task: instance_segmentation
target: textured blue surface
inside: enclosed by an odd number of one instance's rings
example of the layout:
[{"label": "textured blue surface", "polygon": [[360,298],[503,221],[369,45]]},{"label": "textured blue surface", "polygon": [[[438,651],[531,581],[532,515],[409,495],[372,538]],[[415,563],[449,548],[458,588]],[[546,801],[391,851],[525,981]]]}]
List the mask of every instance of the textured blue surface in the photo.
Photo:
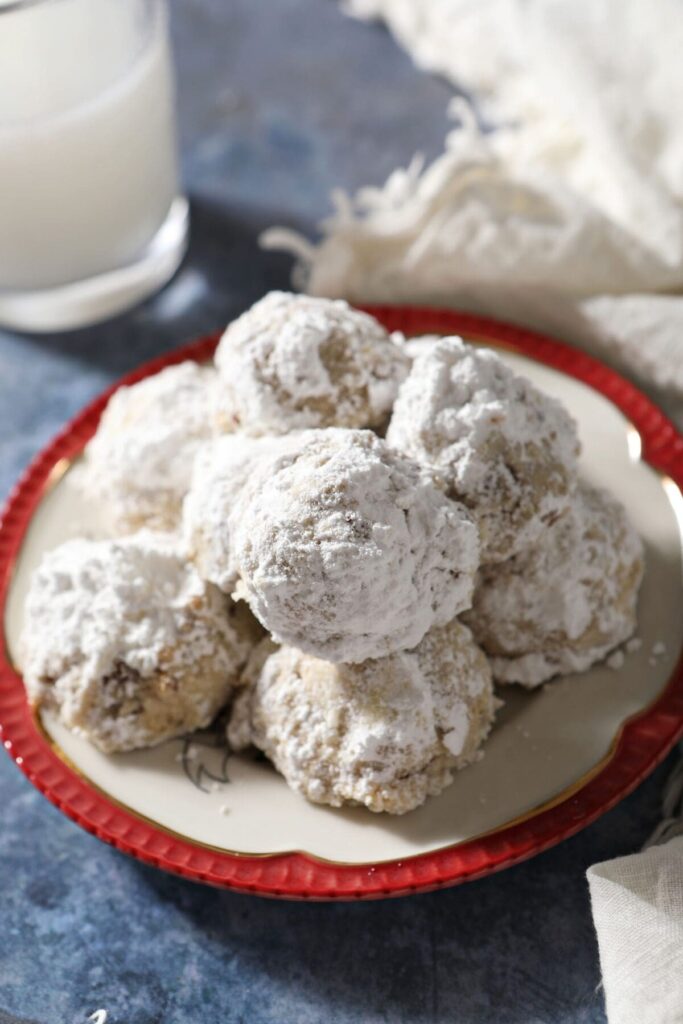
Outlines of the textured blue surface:
[{"label": "textured blue surface", "polygon": [[[452,891],[371,905],[312,905],[279,903],[213,891],[164,875],[124,857],[79,830],[39,796],[5,757],[0,757],[0,887],[0,1009],[47,1024],[75,1024],[99,1007],[107,1007],[111,1024],[319,1024],[448,1022],[454,1024],[596,1024],[604,1021],[596,953],[584,873],[590,862],[636,850],[655,823],[665,766],[632,797],[578,837],[514,870]],[[325,211],[330,187],[378,182],[417,149],[437,153],[446,128],[447,85],[416,72],[381,29],[345,20],[330,0],[176,0],[174,7],[185,178],[193,201],[192,245],[186,266],[165,292],[138,310],[104,327],[48,339],[0,334],[0,493],[5,494],[22,468],[61,424],[111,379],[150,356],[225,322],[269,288],[288,284],[288,261],[258,252],[257,231],[276,221],[310,229]]]}]

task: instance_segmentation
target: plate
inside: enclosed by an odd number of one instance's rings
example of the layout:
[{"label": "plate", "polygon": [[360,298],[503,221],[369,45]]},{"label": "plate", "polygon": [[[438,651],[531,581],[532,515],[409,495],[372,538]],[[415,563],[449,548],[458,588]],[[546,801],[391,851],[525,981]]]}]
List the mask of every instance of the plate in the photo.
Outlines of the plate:
[{"label": "plate", "polygon": [[[99,510],[81,504],[74,483],[80,452],[94,431],[112,388],[76,417],[35,460],[11,494],[0,524],[0,606],[6,639],[0,658],[0,730],[6,750],[36,787],[79,825],[129,854],[192,879],[242,891],[293,898],[354,899],[406,894],[464,882],[516,863],[577,832],[624,797],[658,764],[683,732],[682,604],[683,438],[657,408],[631,384],[600,363],[566,345],[525,330],[467,314],[414,308],[382,307],[369,310],[389,328],[411,335],[456,333],[473,342],[496,346],[505,360],[567,405],[577,420],[583,444],[580,472],[586,480],[607,486],[623,501],[645,541],[647,564],[640,602],[640,648],[617,671],[602,665],[585,674],[563,678],[532,694],[506,687],[504,704],[481,761],[463,771],[443,794],[403,817],[376,815],[362,808],[336,810],[307,804],[262,758],[226,757],[210,731],[150,750],[107,756],[62,727],[53,717],[33,713],[14,665],[28,577],[42,554],[71,535],[100,532]],[[218,339],[205,338],[144,366],[118,383],[131,383],[183,359],[208,360]]]}]

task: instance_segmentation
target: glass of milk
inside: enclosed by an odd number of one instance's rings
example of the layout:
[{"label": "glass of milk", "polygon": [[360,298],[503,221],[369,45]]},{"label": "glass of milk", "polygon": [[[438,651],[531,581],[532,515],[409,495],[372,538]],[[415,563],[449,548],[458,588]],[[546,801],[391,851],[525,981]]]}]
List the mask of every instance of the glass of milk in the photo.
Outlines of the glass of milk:
[{"label": "glass of milk", "polygon": [[34,331],[60,330],[95,322],[131,306],[163,285],[176,270],[186,250],[189,206],[179,191],[175,131],[173,83],[165,0],[0,0],[0,325]]}]

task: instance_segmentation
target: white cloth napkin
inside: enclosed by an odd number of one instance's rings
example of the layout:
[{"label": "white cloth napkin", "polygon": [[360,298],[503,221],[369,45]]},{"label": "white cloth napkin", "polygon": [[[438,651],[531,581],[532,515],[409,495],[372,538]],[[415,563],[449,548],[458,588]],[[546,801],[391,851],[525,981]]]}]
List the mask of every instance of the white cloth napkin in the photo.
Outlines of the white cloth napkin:
[{"label": "white cloth napkin", "polygon": [[409,301],[456,306],[495,315],[555,333],[606,356],[649,386],[662,388],[668,411],[683,418],[683,297],[683,206],[683,8],[677,0],[405,0],[348,0],[347,10],[360,17],[383,17],[420,67],[442,73],[475,96],[478,112],[498,129],[484,132],[462,98],[454,101],[453,114],[461,124],[447,136],[445,152],[427,167],[420,158],[393,173],[383,187],[362,189],[352,198],[340,191],[335,194],[336,212],[322,224],[323,238],[318,246],[279,228],[265,233],[265,245],[292,250],[300,257],[298,283],[314,294],[348,297],[357,301]]},{"label": "white cloth napkin", "polygon": [[[334,213],[322,225],[322,241],[317,245],[286,229],[272,229],[262,238],[266,246],[288,249],[300,257],[295,282],[309,292],[361,301],[415,302],[455,306],[498,316],[554,333],[604,356],[642,381],[683,425],[683,3],[679,0],[410,0],[347,0],[346,10],[360,18],[382,17],[420,67],[443,74],[474,97],[477,113],[461,99],[454,100],[452,114],[460,124],[447,137],[444,153],[429,165],[420,158],[393,173],[382,188],[364,188],[353,197],[336,191]],[[683,1024],[683,836],[642,853],[593,866],[588,874],[610,1024]],[[682,770],[667,789],[663,839],[680,831]],[[481,130],[482,118],[496,130]]]},{"label": "white cloth napkin", "polygon": [[607,1013],[610,1024],[681,1024],[683,1020],[683,765],[681,761],[665,786],[662,802],[662,821],[648,841],[644,852],[593,865],[587,872],[594,920],[598,939]]},{"label": "white cloth napkin", "polygon": [[607,1014],[610,1024],[680,1024],[683,1020],[683,835],[661,846],[654,846],[644,852],[595,865],[588,872],[594,922],[598,936]]}]

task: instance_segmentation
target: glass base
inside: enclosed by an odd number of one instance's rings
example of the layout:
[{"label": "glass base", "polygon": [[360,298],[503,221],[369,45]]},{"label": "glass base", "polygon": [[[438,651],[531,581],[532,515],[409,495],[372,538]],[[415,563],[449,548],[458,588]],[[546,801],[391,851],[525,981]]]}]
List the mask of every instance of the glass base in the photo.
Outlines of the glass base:
[{"label": "glass base", "polygon": [[133,264],[85,280],[54,288],[35,291],[0,292],[0,327],[29,332],[56,332],[87,326],[109,318],[132,307],[161,288],[174,274],[181,262],[187,249],[189,230],[189,206],[185,197],[178,197],[172,203],[167,217],[141,258]]}]

